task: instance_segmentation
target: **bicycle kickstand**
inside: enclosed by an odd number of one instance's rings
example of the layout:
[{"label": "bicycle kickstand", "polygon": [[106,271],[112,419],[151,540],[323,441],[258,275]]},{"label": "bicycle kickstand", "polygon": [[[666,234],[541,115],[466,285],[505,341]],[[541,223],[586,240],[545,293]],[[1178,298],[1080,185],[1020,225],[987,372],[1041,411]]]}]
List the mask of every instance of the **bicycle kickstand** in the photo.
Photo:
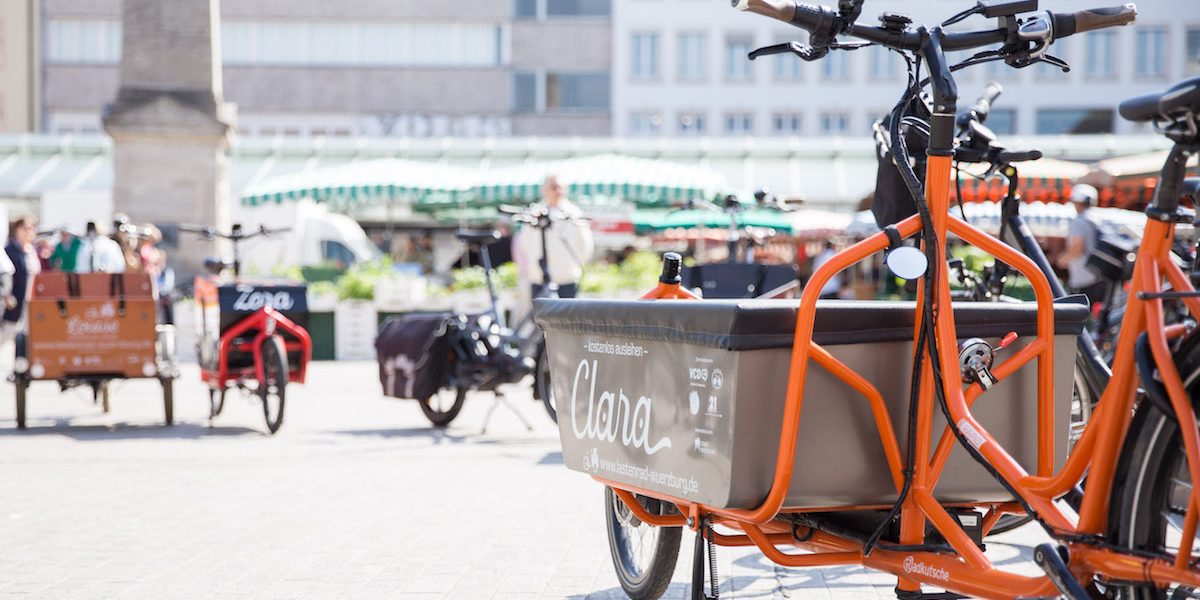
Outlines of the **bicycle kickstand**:
[{"label": "bicycle kickstand", "polygon": [[[692,576],[690,598],[692,600],[719,600],[719,583],[715,552],[715,545],[711,540],[711,527],[705,519],[701,519],[695,538],[693,554]],[[706,553],[709,568],[711,596],[704,593],[705,568],[704,570]]]},{"label": "bicycle kickstand", "polygon": [[483,425],[480,432],[481,435],[486,433],[490,420],[498,407],[503,406],[515,415],[522,424],[526,427],[527,431],[533,431],[533,426],[517,408],[513,404],[509,402],[507,396],[502,392],[497,389],[494,393],[494,399],[493,403],[489,408],[484,418]]}]

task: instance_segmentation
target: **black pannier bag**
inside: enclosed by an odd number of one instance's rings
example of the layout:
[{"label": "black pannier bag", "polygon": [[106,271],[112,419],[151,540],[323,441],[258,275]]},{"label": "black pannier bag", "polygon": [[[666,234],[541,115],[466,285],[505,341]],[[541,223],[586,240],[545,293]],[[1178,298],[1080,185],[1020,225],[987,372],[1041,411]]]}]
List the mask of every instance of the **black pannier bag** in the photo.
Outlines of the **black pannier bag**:
[{"label": "black pannier bag", "polygon": [[1088,257],[1086,264],[1087,268],[1097,274],[1104,280],[1122,282],[1131,279],[1137,250],[1137,243],[1132,240],[1115,236],[1102,234],[1097,227],[1097,235],[1095,247]]},{"label": "black pannier bag", "polygon": [[433,396],[446,380],[454,316],[448,313],[414,314],[388,318],[381,327],[375,342],[381,385],[386,396],[424,400]]},{"label": "black pannier bag", "polygon": [[[873,125],[878,164],[876,185],[873,200],[870,208],[880,229],[895,224],[917,212],[915,201],[892,158],[890,130],[891,113]],[[910,157],[914,162],[914,169],[919,180],[923,182],[928,144],[928,124],[931,114],[927,105],[922,99],[916,98],[906,107],[904,115],[909,120],[901,124],[900,131],[904,137]],[[922,126],[910,126],[909,122],[919,120]]]}]

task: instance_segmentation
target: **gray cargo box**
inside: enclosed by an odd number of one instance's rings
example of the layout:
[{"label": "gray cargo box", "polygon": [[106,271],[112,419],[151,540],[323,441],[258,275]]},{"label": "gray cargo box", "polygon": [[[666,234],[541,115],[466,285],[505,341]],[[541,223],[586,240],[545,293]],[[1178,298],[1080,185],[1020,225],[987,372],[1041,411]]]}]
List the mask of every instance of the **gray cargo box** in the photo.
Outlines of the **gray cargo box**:
[{"label": "gray cargo box", "polygon": [[[565,464],[569,468],[639,488],[723,508],[755,508],[766,498],[773,478],[796,318],[795,300],[624,301],[538,299],[534,315],[546,333]],[[890,504],[897,497],[868,401],[815,363],[809,363],[793,475],[784,507],[817,508]],[[910,390],[914,302],[822,301],[819,305],[813,339],[875,385],[883,395],[903,452]],[[1029,471],[1036,465],[1036,360],[980,397],[973,410],[977,418]],[[1023,337],[996,357],[1003,362],[1036,336],[1036,303],[965,303],[954,306],[959,337],[981,337],[994,343],[1011,331]],[[1076,337],[1089,313],[1081,304],[1059,304],[1055,310],[1055,414],[1056,462],[1060,467],[1066,454]],[[935,493],[942,502],[1006,501],[1012,497],[957,444]],[[939,410],[935,417],[935,433],[940,436],[944,423]],[[957,376],[955,365],[946,374]]]}]

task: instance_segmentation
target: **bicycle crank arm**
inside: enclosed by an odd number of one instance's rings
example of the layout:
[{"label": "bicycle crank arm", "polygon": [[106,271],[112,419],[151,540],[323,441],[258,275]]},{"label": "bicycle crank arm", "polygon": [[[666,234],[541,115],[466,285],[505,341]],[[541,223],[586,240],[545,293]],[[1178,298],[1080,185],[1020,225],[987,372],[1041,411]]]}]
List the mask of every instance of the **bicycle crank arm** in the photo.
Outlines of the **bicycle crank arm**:
[{"label": "bicycle crank arm", "polygon": [[1049,543],[1044,543],[1036,547],[1034,551],[1034,562],[1041,567],[1051,581],[1067,600],[1089,600],[1090,597],[1080,583],[1071,573],[1067,565],[1066,548],[1062,546]]}]

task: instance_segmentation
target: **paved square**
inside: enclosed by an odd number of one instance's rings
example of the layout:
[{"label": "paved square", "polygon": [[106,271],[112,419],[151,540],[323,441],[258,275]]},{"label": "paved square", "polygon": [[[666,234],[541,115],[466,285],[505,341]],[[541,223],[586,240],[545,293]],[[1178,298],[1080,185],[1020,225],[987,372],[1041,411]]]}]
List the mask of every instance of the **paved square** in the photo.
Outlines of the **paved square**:
[{"label": "paved square", "polygon": [[[623,598],[608,555],[601,488],[587,477],[562,467],[556,429],[527,391],[513,392],[513,403],[535,427],[529,432],[504,408],[496,412],[486,434],[479,433],[492,395],[472,394],[459,418],[444,432],[430,428],[414,402],[382,398],[374,363],[315,363],[306,386],[290,386],[283,427],[277,436],[266,436],[260,403],[232,395],[224,413],[209,427],[206,393],[192,365],[177,384],[176,426],[164,428],[158,383],[131,380],[113,388],[112,412],[104,415],[81,390],[61,394],[52,383],[36,383],[31,389],[28,431],[15,430],[12,386],[0,383],[0,598],[94,599],[245,598],[277,599],[492,598]],[[751,550],[719,550],[723,598],[893,598],[891,577],[856,568],[779,569]],[[993,559],[1034,574],[1028,550],[1041,539],[1033,526],[988,545]],[[679,565],[668,598],[686,598],[692,537],[685,532]]]}]

